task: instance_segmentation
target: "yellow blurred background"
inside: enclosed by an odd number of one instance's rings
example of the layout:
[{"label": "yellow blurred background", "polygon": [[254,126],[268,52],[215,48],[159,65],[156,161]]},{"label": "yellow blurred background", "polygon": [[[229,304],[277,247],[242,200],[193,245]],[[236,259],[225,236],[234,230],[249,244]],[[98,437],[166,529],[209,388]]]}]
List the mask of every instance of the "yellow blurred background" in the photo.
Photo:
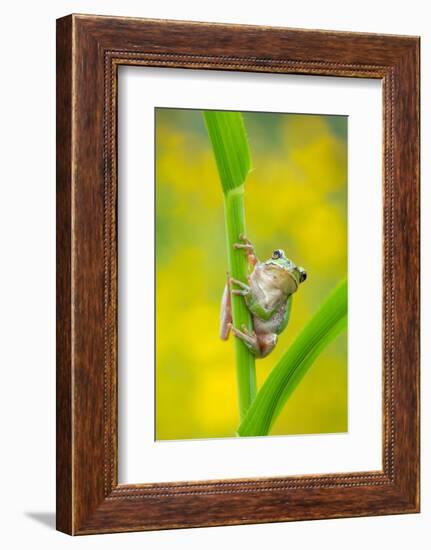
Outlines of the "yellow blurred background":
[{"label": "yellow blurred background", "polygon": [[[219,340],[219,314],[227,267],[226,258],[222,190],[201,110],[156,109],[156,439],[164,440],[222,437],[234,437],[239,421],[233,343]],[[268,260],[274,248],[283,248],[292,260],[306,269],[308,278],[294,297],[291,318],[275,349],[267,358],[255,361],[259,388],[280,357],[328,293],[347,274],[347,117],[293,114],[247,113],[243,114],[249,138],[253,168],[246,181],[246,210],[247,232],[261,260]],[[287,403],[271,430],[271,435],[347,432],[347,332],[343,331],[320,355]]]}]

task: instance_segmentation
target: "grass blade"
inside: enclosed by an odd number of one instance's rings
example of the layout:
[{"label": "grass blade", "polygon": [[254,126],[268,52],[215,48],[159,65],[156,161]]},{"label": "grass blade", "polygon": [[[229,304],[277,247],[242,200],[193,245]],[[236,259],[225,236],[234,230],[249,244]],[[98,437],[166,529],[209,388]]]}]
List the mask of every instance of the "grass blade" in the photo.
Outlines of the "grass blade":
[{"label": "grass blade", "polygon": [[242,115],[238,112],[216,111],[204,111],[204,118],[212,145],[215,158],[224,194],[231,191],[244,184],[245,179],[251,168],[251,158],[244,124]]},{"label": "grass blade", "polygon": [[[217,166],[225,201],[225,220],[228,268],[230,275],[235,278],[245,282],[248,274],[248,265],[243,251],[234,249],[233,244],[239,240],[239,235],[246,233],[244,201],[244,183],[251,166],[249,147],[242,115],[236,112],[204,111],[203,113]],[[238,393],[240,420],[244,417],[256,393],[256,384],[255,361],[252,354],[242,342],[235,338],[234,343],[235,349]],[[232,295],[232,314],[234,326],[239,327],[244,324],[251,330],[252,326],[252,319],[242,297]]]},{"label": "grass blade", "polygon": [[297,386],[321,351],[347,326],[347,280],[343,280],[327,298],[274,368],[257,394],[251,406],[238,429],[238,436],[259,436],[268,434],[275,420],[289,397]]}]

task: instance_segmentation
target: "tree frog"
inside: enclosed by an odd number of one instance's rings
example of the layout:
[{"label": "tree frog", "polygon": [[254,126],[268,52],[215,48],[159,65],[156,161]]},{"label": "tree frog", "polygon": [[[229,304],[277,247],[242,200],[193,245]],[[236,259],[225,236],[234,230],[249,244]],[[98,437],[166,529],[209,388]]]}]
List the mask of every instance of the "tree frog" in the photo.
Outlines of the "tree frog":
[{"label": "tree frog", "polygon": [[[281,249],[274,250],[270,259],[262,263],[256,257],[253,245],[245,236],[241,235],[240,242],[233,245],[237,249],[243,249],[247,255],[247,259],[252,271],[248,278],[248,284],[232,278],[228,275],[228,280],[224,291],[222,300],[220,337],[224,340],[228,339],[231,330],[236,337],[243,341],[250,351],[258,358],[266,357],[275,347],[280,333],[286,328],[289,320],[292,302],[292,296],[297,290],[300,284],[306,280],[307,276],[306,271],[301,267],[296,266],[293,261],[286,257],[285,252]],[[252,314],[253,330],[249,331],[243,324],[240,330],[232,325],[231,292],[235,295],[243,296],[247,307]]]}]

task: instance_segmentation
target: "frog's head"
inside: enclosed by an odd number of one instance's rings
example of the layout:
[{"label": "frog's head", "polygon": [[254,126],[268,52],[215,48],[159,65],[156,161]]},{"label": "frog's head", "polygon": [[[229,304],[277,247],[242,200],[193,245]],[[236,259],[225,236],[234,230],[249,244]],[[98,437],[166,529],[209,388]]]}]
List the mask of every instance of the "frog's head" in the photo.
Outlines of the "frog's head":
[{"label": "frog's head", "polygon": [[276,284],[288,294],[291,294],[295,292],[301,283],[305,281],[307,277],[306,271],[301,267],[296,266],[293,261],[288,258],[287,257],[282,249],[278,249],[273,251],[271,258],[264,263],[264,268],[271,276]]}]

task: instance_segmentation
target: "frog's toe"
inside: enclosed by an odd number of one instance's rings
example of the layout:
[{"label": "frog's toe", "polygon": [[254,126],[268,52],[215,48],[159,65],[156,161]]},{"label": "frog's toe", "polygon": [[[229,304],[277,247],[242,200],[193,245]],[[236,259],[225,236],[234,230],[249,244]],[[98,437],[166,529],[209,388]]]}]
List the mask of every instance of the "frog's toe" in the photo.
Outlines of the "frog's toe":
[{"label": "frog's toe", "polygon": [[247,333],[241,330],[239,330],[232,326],[232,331],[234,335],[242,341],[247,347],[256,357],[260,357],[260,351],[256,334],[255,333],[251,333],[247,331]]},{"label": "frog's toe", "polygon": [[231,277],[230,279],[230,283],[238,286],[244,290],[249,290],[249,288],[247,284],[237,279]]},{"label": "frog's toe", "polygon": [[241,329],[244,334],[253,338],[256,338],[256,334],[254,330],[249,330],[246,324],[242,324],[241,327]]},{"label": "frog's toe", "polygon": [[234,249],[242,249],[248,251],[253,251],[254,249],[253,245],[252,245],[249,243],[234,243],[233,246]]},{"label": "frog's toe", "polygon": [[244,297],[248,295],[248,291],[246,290],[242,290],[234,289],[231,291],[233,295],[235,295],[244,296]]}]

